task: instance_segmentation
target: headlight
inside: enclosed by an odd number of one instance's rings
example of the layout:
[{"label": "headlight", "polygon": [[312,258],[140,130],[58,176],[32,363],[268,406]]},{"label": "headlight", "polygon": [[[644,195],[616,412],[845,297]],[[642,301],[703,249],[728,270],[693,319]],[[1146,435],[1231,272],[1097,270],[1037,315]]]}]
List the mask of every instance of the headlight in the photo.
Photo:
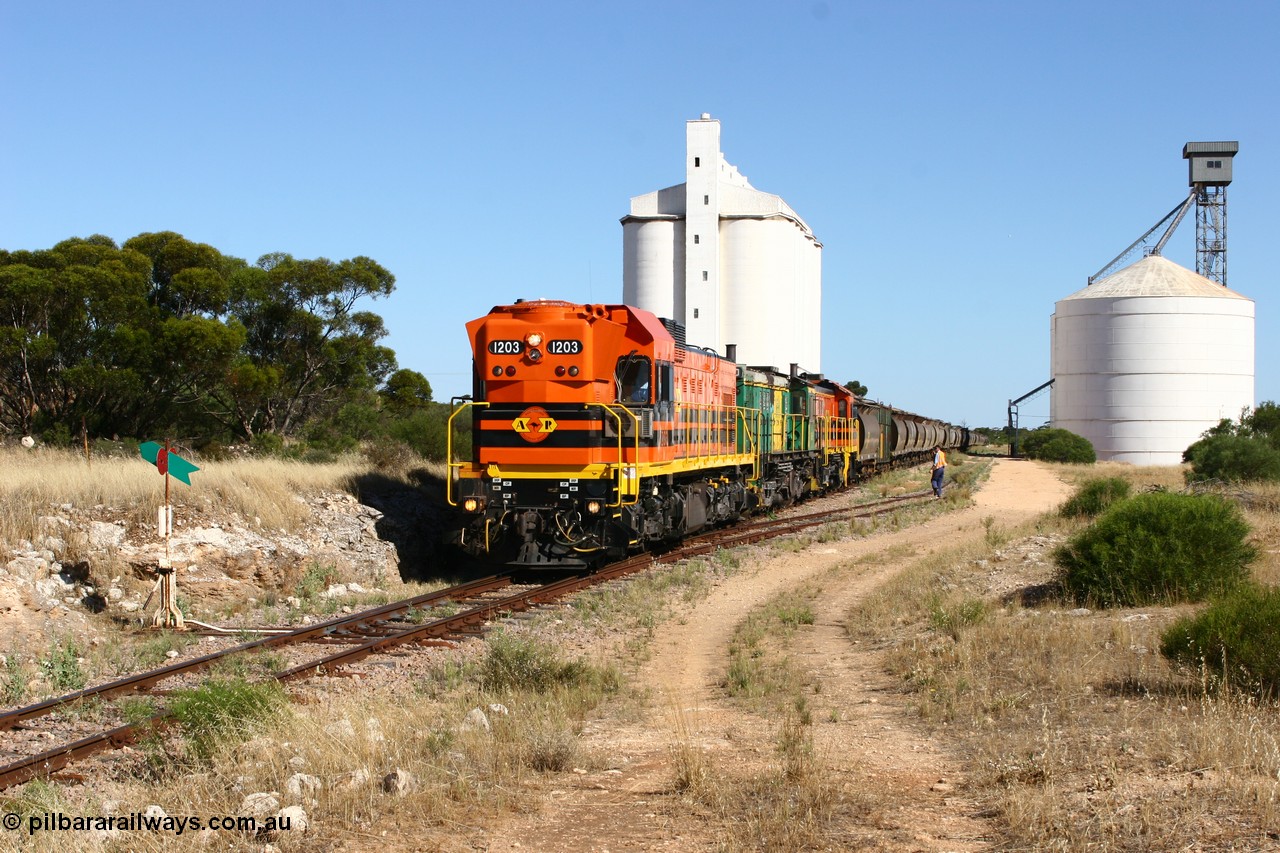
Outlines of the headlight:
[{"label": "headlight", "polygon": [[539,333],[530,333],[526,339],[529,346],[534,347],[541,345],[544,337]]},{"label": "headlight", "polygon": [[463,505],[464,510],[468,512],[476,512],[480,507],[480,501],[476,498],[468,498],[464,500]]},{"label": "headlight", "polygon": [[601,503],[597,500],[587,501],[586,508],[589,514],[598,514],[601,509]]}]

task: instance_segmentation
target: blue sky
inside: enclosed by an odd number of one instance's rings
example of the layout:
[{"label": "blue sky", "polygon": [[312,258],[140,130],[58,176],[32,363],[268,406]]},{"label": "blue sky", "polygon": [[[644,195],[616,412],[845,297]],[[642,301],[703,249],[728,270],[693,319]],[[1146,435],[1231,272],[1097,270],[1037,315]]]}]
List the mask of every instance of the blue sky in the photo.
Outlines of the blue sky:
[{"label": "blue sky", "polygon": [[[0,2],[0,248],[44,249],[67,237],[104,233],[120,242],[145,231],[171,230],[250,261],[276,250],[302,257],[372,256],[397,276],[396,293],[367,307],[385,317],[400,365],[426,374],[439,400],[470,391],[465,322],[517,297],[620,301],[623,216],[632,197],[683,181],[684,122],[706,112],[721,120],[724,155],[761,190],[783,196],[824,242],[823,370],[833,378],[862,380],[874,396],[918,412],[972,425],[1003,423],[1007,403],[1049,378],[1049,319],[1054,307],[1186,194],[1186,140],[1239,140],[1229,201],[1229,285],[1257,302],[1257,399],[1280,399],[1280,344],[1273,263],[1280,194],[1280,5],[1270,3],[1114,2],[499,2],[487,4],[412,2]],[[1194,270],[1194,222],[1186,221],[1164,253]],[[1048,418],[1048,394],[1022,406],[1025,427]]]}]

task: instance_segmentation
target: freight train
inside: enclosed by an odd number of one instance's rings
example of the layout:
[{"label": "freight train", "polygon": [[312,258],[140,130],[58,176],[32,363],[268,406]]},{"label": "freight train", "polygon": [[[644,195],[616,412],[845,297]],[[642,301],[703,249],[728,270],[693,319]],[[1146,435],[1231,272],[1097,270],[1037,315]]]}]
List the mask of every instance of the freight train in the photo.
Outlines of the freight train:
[{"label": "freight train", "polygon": [[497,307],[466,325],[473,352],[474,384],[472,396],[455,400],[448,431],[452,439],[456,418],[471,414],[472,458],[456,460],[451,440],[447,498],[465,517],[458,544],[485,559],[528,567],[585,567],[678,540],[691,533],[837,489],[885,468],[924,461],[935,446],[965,448],[969,431],[857,397],[843,385],[799,370],[737,364],[733,345],[724,354],[685,343],[682,326],[635,307],[536,300]]}]

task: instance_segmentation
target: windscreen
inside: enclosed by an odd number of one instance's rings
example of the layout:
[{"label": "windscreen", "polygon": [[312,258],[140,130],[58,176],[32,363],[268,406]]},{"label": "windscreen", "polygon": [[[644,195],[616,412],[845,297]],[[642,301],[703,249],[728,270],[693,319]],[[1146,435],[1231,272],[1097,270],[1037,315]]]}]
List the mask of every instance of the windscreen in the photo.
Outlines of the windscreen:
[{"label": "windscreen", "polygon": [[651,364],[648,358],[629,354],[619,359],[615,375],[618,383],[619,402],[641,404],[650,402],[650,384]]}]

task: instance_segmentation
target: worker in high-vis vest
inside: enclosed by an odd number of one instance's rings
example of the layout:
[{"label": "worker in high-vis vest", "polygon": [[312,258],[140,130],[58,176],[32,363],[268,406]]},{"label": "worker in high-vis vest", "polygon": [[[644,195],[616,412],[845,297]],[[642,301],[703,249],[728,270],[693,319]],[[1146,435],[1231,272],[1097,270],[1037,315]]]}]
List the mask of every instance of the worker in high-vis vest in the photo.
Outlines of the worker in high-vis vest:
[{"label": "worker in high-vis vest", "polygon": [[945,453],[940,446],[935,446],[932,467],[932,471],[931,484],[935,499],[940,499],[942,496],[943,482],[946,464],[946,457]]}]

